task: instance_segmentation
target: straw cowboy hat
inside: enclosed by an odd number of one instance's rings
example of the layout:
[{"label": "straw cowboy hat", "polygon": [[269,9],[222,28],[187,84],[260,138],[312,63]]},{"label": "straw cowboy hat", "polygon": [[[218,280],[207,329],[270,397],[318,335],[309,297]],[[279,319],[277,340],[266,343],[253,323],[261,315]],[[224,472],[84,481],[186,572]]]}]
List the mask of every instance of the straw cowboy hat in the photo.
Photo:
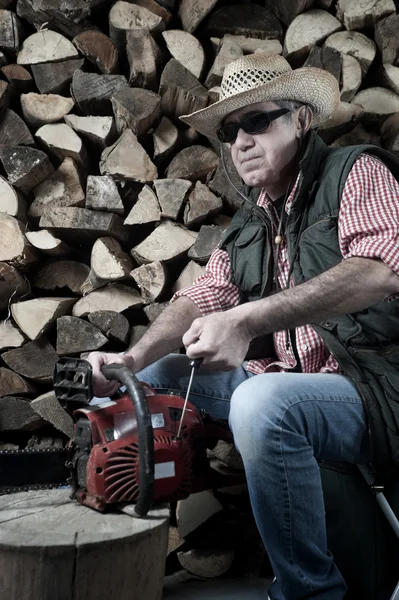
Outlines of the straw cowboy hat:
[{"label": "straw cowboy hat", "polygon": [[340,97],[338,83],[334,76],[325,70],[311,67],[304,67],[294,70],[282,56],[274,54],[257,53],[241,57],[225,67],[221,85],[220,100],[205,108],[179,118],[201,133],[211,138],[218,138],[216,133],[226,116],[236,110],[252,104],[267,101],[286,100],[297,101],[310,106],[313,113],[312,127],[316,127],[331,116],[338,106]]}]

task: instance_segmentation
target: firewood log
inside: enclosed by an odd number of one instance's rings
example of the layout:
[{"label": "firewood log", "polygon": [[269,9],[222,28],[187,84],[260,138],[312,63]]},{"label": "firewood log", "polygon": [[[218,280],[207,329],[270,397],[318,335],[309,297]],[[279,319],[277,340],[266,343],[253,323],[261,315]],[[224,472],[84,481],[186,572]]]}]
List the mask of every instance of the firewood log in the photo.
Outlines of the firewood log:
[{"label": "firewood log", "polygon": [[347,30],[361,30],[374,28],[377,22],[387,17],[395,12],[395,4],[393,0],[388,0],[373,2],[369,0],[358,0],[355,2],[348,2],[345,0],[338,0],[337,7],[337,16],[343,23]]},{"label": "firewood log", "polygon": [[284,41],[284,54],[288,60],[295,61],[301,61],[306,57],[314,44],[319,44],[332,34],[341,30],[342,26],[341,22],[328,12],[318,9],[313,9],[296,17],[289,26],[286,33]]},{"label": "firewood log", "polygon": [[64,116],[64,122],[82,136],[82,138],[90,143],[97,149],[102,151],[107,146],[111,145],[117,137],[117,134],[114,119],[110,116],[88,116],[84,117],[73,114]]},{"label": "firewood log", "polygon": [[331,147],[344,147],[349,145],[364,144],[370,144],[380,146],[380,137],[378,134],[368,131],[366,131],[362,125],[358,124],[353,130],[337,139],[331,144]]},{"label": "firewood log", "polygon": [[35,131],[44,125],[51,123],[55,123],[62,120],[64,116],[68,114],[74,107],[74,101],[70,98],[66,98],[62,96],[53,94],[49,95],[32,93],[22,94],[20,98],[22,111],[25,120]]},{"label": "firewood log", "polygon": [[52,379],[53,370],[58,357],[54,349],[47,339],[44,336],[39,339],[25,344],[20,348],[16,348],[3,353],[1,356],[2,359],[9,368],[21,375],[36,382],[49,383]]},{"label": "firewood log", "polygon": [[14,12],[7,10],[0,10],[0,49],[5,52],[14,55],[18,53],[21,40],[22,28],[21,21]]},{"label": "firewood log", "polygon": [[188,179],[194,182],[197,180],[205,181],[206,177],[212,173],[217,168],[219,161],[217,154],[209,148],[199,145],[194,145],[179,152],[171,162],[166,171],[168,178],[173,178]]},{"label": "firewood log", "polygon": [[234,41],[232,39],[225,36],[221,41],[221,43],[217,50],[217,53],[214,61],[204,83],[205,87],[210,88],[220,85],[225,67],[230,63],[244,54],[240,46]]},{"label": "firewood log", "polygon": [[13,146],[34,145],[34,140],[28,128],[23,120],[13,111],[9,109],[4,109],[0,116],[0,147],[5,145],[8,149]]},{"label": "firewood log", "polygon": [[352,102],[360,105],[364,107],[363,121],[371,127],[380,128],[383,122],[390,116],[399,111],[399,96],[392,91],[381,87],[371,87],[361,91],[353,97]]},{"label": "firewood log", "polygon": [[50,391],[35,398],[30,404],[31,408],[46,421],[52,424],[57,429],[65,434],[69,438],[73,438],[74,430],[73,419],[61,406],[56,397],[54,391]]},{"label": "firewood log", "polygon": [[111,310],[103,310],[91,313],[88,316],[89,321],[96,327],[111,341],[124,344],[128,342],[130,327],[128,319],[123,315]]},{"label": "firewood log", "polygon": [[382,62],[399,66],[399,43],[397,34],[399,25],[399,14],[393,14],[378,22],[375,27],[375,41],[381,53]]},{"label": "firewood log", "polygon": [[354,128],[362,117],[364,113],[363,107],[353,102],[349,103],[343,102],[341,101],[339,106],[332,116],[323,123],[321,125],[318,130],[319,134],[326,143],[329,144],[339,137],[347,133]]},{"label": "firewood log", "polygon": [[148,329],[148,325],[136,325],[132,327],[130,339],[128,348],[132,347],[141,339]]},{"label": "firewood log", "polygon": [[1,72],[10,84],[12,89],[19,93],[28,93],[34,91],[35,85],[33,78],[28,69],[21,65],[15,64],[7,64],[1,68]]},{"label": "firewood log", "polygon": [[165,23],[162,18],[143,7],[120,0],[113,5],[109,13],[109,27],[110,37],[122,57],[125,53],[127,32],[137,29],[146,29],[152,32],[162,32],[165,28]]},{"label": "firewood log", "polygon": [[167,160],[173,153],[177,145],[179,137],[179,131],[168,117],[163,116],[158,126],[153,133],[154,157],[155,164],[158,164],[164,160]]},{"label": "firewood log", "polygon": [[0,147],[0,158],[7,176],[8,181],[17,188],[24,192],[29,192],[47,178],[54,170],[54,168],[47,155],[43,152],[34,148],[18,146],[13,148],[4,147]]},{"label": "firewood log", "polygon": [[45,63],[32,65],[31,70],[38,90],[43,94],[69,94],[69,88],[74,72],[82,69],[85,61],[79,58],[55,63]]},{"label": "firewood log", "polygon": [[123,75],[107,75],[92,73],[86,73],[80,70],[76,70],[73,74],[71,88],[71,94],[83,115],[90,116],[94,114],[101,116],[112,115],[112,110],[111,99],[114,94],[124,88],[128,87],[128,83],[126,79]]},{"label": "firewood log", "polygon": [[154,302],[149,304],[143,308],[143,311],[147,317],[149,322],[152,323],[156,320],[169,304],[168,302]]},{"label": "firewood log", "polygon": [[130,181],[136,181],[144,183],[155,180],[158,176],[157,169],[144,149],[139,143],[136,136],[130,129],[126,129],[118,140],[111,146],[106,148],[101,155],[100,166],[100,173],[104,175],[110,175],[117,180]]},{"label": "firewood log", "polygon": [[397,113],[390,116],[383,124],[381,128],[381,144],[383,148],[389,151],[394,153],[399,157],[399,116]]},{"label": "firewood log", "polygon": [[86,264],[73,260],[53,260],[38,268],[38,269],[31,278],[32,285],[41,290],[49,291],[51,290],[58,291],[66,288],[70,292],[81,295],[82,293],[81,289],[83,284],[89,275],[90,269]]},{"label": "firewood log", "polygon": [[268,0],[265,4],[266,8],[272,11],[284,25],[288,27],[295,18],[300,14],[310,10],[314,4],[314,0],[279,0],[276,2],[273,0]]},{"label": "firewood log", "polygon": [[[26,339],[22,332],[17,328],[12,320],[11,319],[0,321],[0,351],[5,349],[12,348],[16,348],[20,347],[25,343]],[[1,288],[1,280],[0,282],[0,290]]]},{"label": "firewood log", "polygon": [[116,127],[119,135],[127,128],[131,129],[136,136],[144,136],[160,119],[160,111],[161,97],[153,92],[149,90],[138,88],[126,88],[116,93],[112,98],[112,105],[115,118]]},{"label": "firewood log", "polygon": [[341,75],[343,55],[332,49],[327,47],[321,48],[318,46],[313,46],[310,51],[309,55],[303,66],[307,66],[314,67],[328,71],[336,78],[339,83],[341,82]]},{"label": "firewood log", "polygon": [[0,413],[1,431],[5,432],[20,431],[32,431],[41,427],[46,423],[43,420],[38,414],[33,411],[29,401],[24,398],[5,396],[0,399]]},{"label": "firewood log", "polygon": [[[30,290],[30,285],[27,279],[14,267],[12,265],[5,262],[0,262],[0,311],[8,308],[11,303],[29,294]],[[3,230],[0,224],[0,232]]]},{"label": "firewood log", "polygon": [[116,184],[112,177],[108,176],[98,176],[90,175],[87,180],[86,195],[86,208],[94,210],[99,210],[111,212],[123,216],[124,214],[124,207]]},{"label": "firewood log", "polygon": [[163,32],[162,35],[166,43],[166,45],[172,57],[178,61],[194,75],[198,80],[203,72],[205,61],[205,54],[201,44],[196,37],[187,32],[175,29],[176,30],[168,30]]},{"label": "firewood log", "polygon": [[13,93],[14,93],[11,85],[8,83],[4,81],[0,81],[0,111],[4,111],[4,109],[8,108],[10,104]]},{"label": "firewood log", "polygon": [[213,251],[219,244],[222,238],[223,232],[223,228],[213,225],[202,225],[201,227],[194,245],[190,249],[187,256],[200,264],[205,265],[209,259]]},{"label": "firewood log", "polygon": [[130,274],[140,289],[141,295],[145,304],[149,304],[157,301],[164,291],[167,283],[167,275],[163,263],[160,261],[156,261],[140,266],[132,270]]},{"label": "firewood log", "polygon": [[127,32],[126,52],[130,68],[129,81],[132,86],[147,88],[154,92],[158,92],[159,82],[159,75],[163,61],[163,55],[159,47],[147,29],[139,29]]},{"label": "firewood log", "polygon": [[192,182],[188,180],[174,178],[176,179],[161,179],[154,182],[154,185],[158,200],[161,207],[162,217],[177,220],[187,197],[188,192],[192,186]]},{"label": "firewood log", "polygon": [[113,74],[118,73],[119,68],[118,55],[118,51],[110,38],[100,31],[91,30],[80,33],[71,41],[80,53],[90,61],[98,70],[101,74]]},{"label": "firewood log", "polygon": [[144,240],[136,246],[132,248],[131,253],[138,263],[148,263],[158,261],[170,261],[186,254],[196,240],[197,234],[172,223],[171,221],[165,220]]},{"label": "firewood log", "polygon": [[86,25],[85,20],[90,14],[90,4],[84,0],[48,0],[48,2],[43,2],[43,0],[17,0],[17,13],[19,17],[24,19],[38,30],[43,30],[44,26],[49,25],[51,29],[58,31],[69,38],[72,38],[84,30]]},{"label": "firewood log", "polygon": [[134,288],[119,284],[110,284],[106,286],[90,293],[77,301],[73,308],[72,312],[73,316],[84,317],[93,312],[104,310],[112,310],[116,312],[122,312],[128,309],[140,309],[143,305],[143,301],[139,293]]},{"label": "firewood log", "polygon": [[108,339],[93,325],[82,319],[71,316],[63,316],[57,319],[57,335],[56,350],[58,355],[70,355],[77,354],[81,352],[94,351],[99,349],[107,343]]},{"label": "firewood log", "polygon": [[203,549],[199,548],[186,551],[181,551],[177,553],[177,557],[182,567],[190,573],[199,577],[208,579],[219,577],[228,571],[232,565],[235,555],[234,550],[228,549]]},{"label": "firewood log", "polygon": [[0,213],[5,213],[21,221],[26,222],[26,217],[27,205],[26,198],[19,192],[12,187],[4,178],[0,176]]},{"label": "firewood log", "polygon": [[71,127],[64,123],[56,123],[42,126],[36,133],[36,137],[51,155],[55,156],[59,161],[63,161],[65,158],[70,157],[85,171],[88,166],[88,157],[86,149],[81,139]]},{"label": "firewood log", "polygon": [[80,288],[84,296],[96,289],[104,286],[109,283],[123,279],[127,277],[134,266],[134,264],[130,256],[125,253],[118,242],[112,238],[108,237],[98,238],[94,244],[91,252],[90,271],[88,276]]},{"label": "firewood log", "polygon": [[239,5],[241,4],[233,4],[221,8],[212,12],[203,23],[201,27],[201,33],[208,37],[222,37],[227,33],[263,39],[277,39],[281,41],[283,34],[282,27],[275,15],[262,6],[251,4]]},{"label": "firewood log", "polygon": [[[281,54],[283,49],[279,40],[275,39],[260,39],[239,35],[225,34],[223,39],[233,41],[240,47],[244,54],[251,54],[258,50],[261,50],[267,53]],[[218,38],[211,38],[211,41],[215,40],[215,46],[218,47],[221,40]]]},{"label": "firewood log", "polygon": [[64,36],[54,31],[44,29],[39,32],[33,34],[25,39],[17,56],[17,63],[23,65],[31,65],[48,62],[55,62],[77,58],[79,57],[78,52],[73,44]]},{"label": "firewood log", "polygon": [[389,64],[383,63],[377,73],[377,78],[380,85],[389,89],[399,95],[399,68]]},{"label": "firewood log", "polygon": [[166,25],[167,25],[172,18],[172,14],[169,9],[164,6],[156,0],[133,0],[132,4],[133,3],[137,5],[145,8],[163,19]]},{"label": "firewood log", "polygon": [[350,102],[360,87],[362,80],[362,70],[359,61],[349,54],[342,54],[342,70],[341,101]]},{"label": "firewood log", "polygon": [[[218,166],[213,176],[207,183],[210,190],[222,198],[227,213],[234,213],[239,207],[244,199],[241,196],[234,188],[228,180],[221,160],[219,160]],[[225,155],[226,168],[232,181],[238,190],[239,190],[243,193],[242,181],[237,172],[232,162],[231,153],[227,152]]]},{"label": "firewood log", "polygon": [[147,185],[145,185],[139,195],[137,201],[134,205],[124,221],[124,225],[138,225],[146,223],[153,223],[161,220],[161,212],[159,202],[157,196],[151,188]]},{"label": "firewood log", "polygon": [[13,318],[18,326],[32,341],[37,340],[46,332],[50,329],[51,325],[56,321],[58,317],[62,316],[69,312],[76,301],[76,298],[42,297],[29,300],[16,302],[11,305],[11,310]]},{"label": "firewood log", "polygon": [[[24,234],[25,228],[22,222],[11,216],[4,213],[0,213],[0,261],[9,261],[11,266],[20,267],[25,267],[39,259],[36,251],[28,242]],[[4,277],[4,275],[0,269],[0,275]],[[15,288],[11,291],[15,292]]]},{"label": "firewood log", "polygon": [[205,184],[203,184],[199,181],[197,181],[193,190],[190,192],[184,213],[184,224],[188,227],[200,224],[208,218],[222,211],[223,205],[222,199],[214,195]]},{"label": "firewood log", "polygon": [[13,396],[28,395],[36,393],[36,388],[33,383],[26,380],[18,374],[11,370],[0,366],[0,397],[7,396]]},{"label": "firewood log", "polygon": [[196,29],[203,19],[207,16],[217,3],[217,0],[181,0],[178,11],[184,30],[191,33]]},{"label": "firewood log", "polygon": [[26,232],[26,237],[31,245],[39,250],[43,253],[53,257],[57,257],[66,255],[72,253],[72,249],[63,241],[59,239],[45,229],[37,231]]},{"label": "firewood log", "polygon": [[205,268],[194,261],[190,260],[176,280],[174,285],[172,289],[173,293],[185,288],[191,286],[197,278],[205,272]]},{"label": "firewood log", "polygon": [[345,54],[348,54],[354,57],[359,61],[363,75],[365,75],[374,59],[376,54],[376,45],[370,38],[358,32],[347,31],[334,33],[328,37],[324,44],[325,46],[336,50]]},{"label": "firewood log", "polygon": [[161,111],[163,115],[169,117],[172,121],[176,121],[180,116],[205,107],[208,102],[208,94],[206,88],[200,84],[197,78],[176,59],[172,58],[167,64],[162,72],[159,89],[159,93],[162,97],[161,106]]}]

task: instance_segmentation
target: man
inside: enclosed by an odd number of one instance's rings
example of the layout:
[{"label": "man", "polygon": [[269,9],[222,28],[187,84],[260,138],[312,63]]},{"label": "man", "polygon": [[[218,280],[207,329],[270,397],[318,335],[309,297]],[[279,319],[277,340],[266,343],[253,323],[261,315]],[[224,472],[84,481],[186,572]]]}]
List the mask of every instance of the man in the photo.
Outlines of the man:
[{"label": "man", "polygon": [[[312,130],[329,117],[339,105],[339,90],[335,78],[327,72],[311,68],[292,69],[282,56],[255,54],[238,59],[225,69],[219,101],[182,119],[202,133],[230,145],[233,163],[247,187],[242,208],[237,212],[219,248],[212,254],[205,273],[189,288],[179,293],[136,346],[123,355],[91,353],[96,395],[106,396],[115,392],[115,384],[106,382],[99,371],[103,363],[125,363],[156,389],[186,391],[189,373],[187,356],[169,353],[185,345],[188,357],[204,359],[194,379],[190,400],[216,417],[228,419],[244,463],[253,511],[276,577],[268,593],[273,600],[342,599],[347,587],[327,548],[323,499],[317,459],[373,464],[386,471],[399,463],[398,425],[399,421],[399,345],[390,342],[399,338],[399,248],[397,243],[399,224],[399,186],[391,171],[399,178],[397,159],[377,147],[358,147],[330,150]],[[245,360],[253,341],[273,333],[273,350],[269,354],[265,347],[253,360]]]}]

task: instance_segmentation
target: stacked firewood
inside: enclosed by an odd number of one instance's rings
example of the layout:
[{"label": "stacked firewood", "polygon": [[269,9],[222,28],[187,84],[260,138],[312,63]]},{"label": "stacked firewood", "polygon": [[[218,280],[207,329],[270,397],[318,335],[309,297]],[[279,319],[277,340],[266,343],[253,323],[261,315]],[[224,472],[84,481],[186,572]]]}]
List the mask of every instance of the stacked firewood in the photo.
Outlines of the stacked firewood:
[{"label": "stacked firewood", "polygon": [[[220,159],[220,147],[184,125],[178,117],[217,101],[224,67],[239,56],[254,52],[282,52],[293,66],[312,65],[331,71],[340,82],[342,103],[338,111],[319,131],[328,144],[375,143],[399,152],[399,19],[393,0],[345,0],[238,2],[207,0],[0,0],[0,448],[21,448],[47,431],[46,444],[61,443],[71,434],[70,424],[58,410],[51,388],[52,371],[59,356],[81,356],[96,349],[122,351],[136,342],[178,289],[191,283],[201,272],[241,199],[227,180]],[[236,185],[241,184],[229,159],[226,164]],[[62,441],[54,440],[59,429]]]}]

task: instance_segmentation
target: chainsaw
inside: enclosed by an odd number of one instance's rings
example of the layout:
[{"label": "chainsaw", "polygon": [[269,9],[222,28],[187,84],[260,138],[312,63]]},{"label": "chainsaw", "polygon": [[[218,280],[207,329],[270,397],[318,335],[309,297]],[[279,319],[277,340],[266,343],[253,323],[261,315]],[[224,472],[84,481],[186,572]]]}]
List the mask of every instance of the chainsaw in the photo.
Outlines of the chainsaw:
[{"label": "chainsaw", "polygon": [[70,485],[73,499],[100,512],[120,503],[134,503],[136,516],[145,516],[153,504],[181,500],[193,493],[220,486],[233,485],[243,480],[243,474],[224,474],[212,467],[207,452],[219,440],[234,441],[226,422],[212,419],[206,411],[198,409],[188,400],[194,373],[201,361],[191,361],[191,375],[185,399],[175,393],[158,394],[149,386],[141,381],[124,365],[103,365],[102,372],[107,379],[119,381],[126,390],[117,397],[92,406],[92,370],[89,362],[83,359],[63,358],[56,363],[53,378],[54,389],[58,402],[74,419],[74,435],[66,448],[46,450],[21,450],[0,452],[0,494],[32,489],[37,489]]}]

